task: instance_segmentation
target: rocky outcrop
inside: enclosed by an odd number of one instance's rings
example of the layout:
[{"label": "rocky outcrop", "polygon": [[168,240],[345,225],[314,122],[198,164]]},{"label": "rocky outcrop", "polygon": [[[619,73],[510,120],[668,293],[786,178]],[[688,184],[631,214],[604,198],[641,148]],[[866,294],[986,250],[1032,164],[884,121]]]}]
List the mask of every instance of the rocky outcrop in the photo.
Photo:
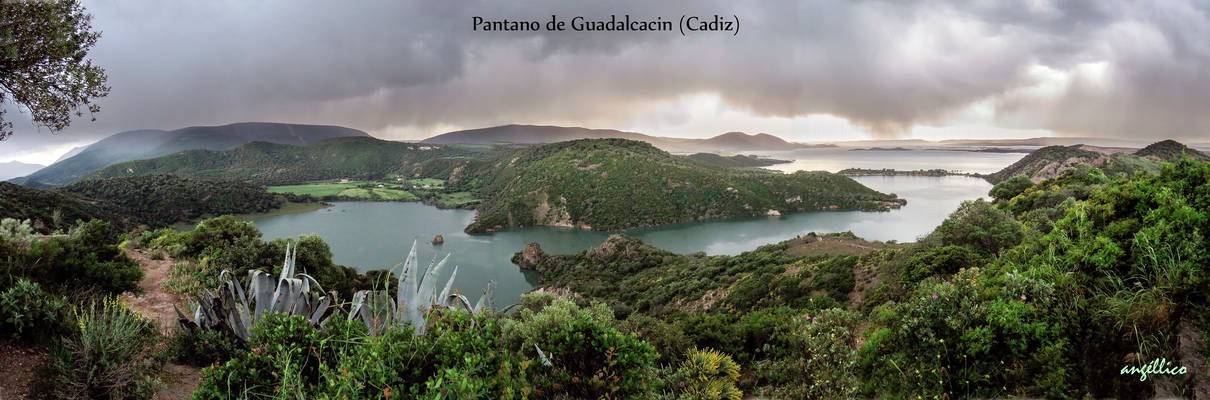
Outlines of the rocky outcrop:
[{"label": "rocky outcrop", "polygon": [[515,254],[512,260],[513,263],[527,269],[539,270],[541,262],[545,258],[545,254],[538,243],[530,243],[520,252]]}]

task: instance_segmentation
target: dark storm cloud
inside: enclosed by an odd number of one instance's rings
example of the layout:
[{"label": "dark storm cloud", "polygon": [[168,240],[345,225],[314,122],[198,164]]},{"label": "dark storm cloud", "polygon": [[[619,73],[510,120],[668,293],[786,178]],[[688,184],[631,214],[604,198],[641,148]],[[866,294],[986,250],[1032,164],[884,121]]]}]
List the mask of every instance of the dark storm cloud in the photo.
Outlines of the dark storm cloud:
[{"label": "dark storm cloud", "polygon": [[[64,134],[50,136],[19,125],[16,137],[0,145],[0,157],[129,129],[164,128],[254,120],[340,124],[388,137],[401,128],[430,133],[439,127],[556,120],[600,124],[623,120],[656,102],[698,93],[716,93],[731,107],[763,116],[836,115],[883,137],[901,135],[918,123],[943,124],[946,118],[978,102],[995,110],[983,124],[1091,136],[1205,138],[1210,132],[1210,44],[1210,15],[1206,1],[923,1],[919,2],[783,1],[371,1],[274,1],[140,2],[94,1],[86,4],[104,34],[92,56],[108,70],[113,90],[96,122],[79,121]],[[674,33],[508,33],[471,31],[471,16],[545,21],[550,15],[600,17],[614,14],[677,20],[682,14],[711,16],[716,13],[741,17],[741,35],[708,34],[683,37]]]}]

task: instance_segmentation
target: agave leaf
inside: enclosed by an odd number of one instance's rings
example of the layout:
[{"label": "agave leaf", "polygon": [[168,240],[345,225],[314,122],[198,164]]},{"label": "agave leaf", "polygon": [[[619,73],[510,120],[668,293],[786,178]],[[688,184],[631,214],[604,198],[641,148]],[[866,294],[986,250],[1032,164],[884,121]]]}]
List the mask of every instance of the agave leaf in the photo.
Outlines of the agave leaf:
[{"label": "agave leaf", "polygon": [[434,297],[437,293],[436,288],[438,277],[443,271],[448,261],[449,257],[448,255],[439,262],[430,265],[423,278],[420,283],[417,295],[418,306],[426,310],[430,308],[434,304],[444,300]]},{"label": "agave leaf", "polygon": [[549,367],[553,365],[551,361],[547,356],[540,348],[537,344],[533,344],[536,350],[543,365]]},{"label": "agave leaf", "polygon": [[414,241],[412,248],[404,264],[404,269],[399,276],[399,281],[396,299],[397,305],[396,310],[398,319],[412,321],[414,326],[419,317],[417,296],[418,282],[418,266],[416,262],[416,241]]},{"label": "agave leaf", "polygon": [[278,281],[284,280],[293,276],[293,253],[291,243],[287,241],[287,245],[285,259],[279,277]]},{"label": "agave leaf", "polygon": [[296,272],[296,263],[298,246],[296,242],[290,254],[290,259],[289,263],[290,269],[290,274],[286,277],[292,277]]},{"label": "agave leaf", "polygon": [[350,310],[347,316],[347,319],[351,320],[357,317],[360,313],[362,309],[365,305],[366,297],[370,291],[366,290],[360,290],[356,292],[355,291],[352,301]]},{"label": "agave leaf", "polygon": [[319,299],[318,303],[313,309],[310,317],[310,321],[312,325],[319,325],[323,317],[327,312],[330,306],[331,298],[328,296],[324,296]]},{"label": "agave leaf", "polygon": [[388,293],[384,291],[373,291],[367,293],[364,305],[360,310],[359,316],[364,324],[365,323],[371,335],[379,335],[389,326],[393,324],[395,312],[395,304]]},{"label": "agave leaf", "polygon": [[275,312],[294,313],[296,303],[302,302],[302,283],[300,279],[294,278],[287,278],[279,282],[272,301],[271,311]]},{"label": "agave leaf", "polygon": [[251,321],[245,318],[246,313],[241,313],[234,298],[232,286],[229,280],[219,287],[219,294],[218,303],[222,309],[222,318],[237,337],[244,341],[248,340],[248,329]]},{"label": "agave leaf", "polygon": [[478,300],[472,311],[475,314],[494,308],[493,294],[496,285],[496,280],[490,280],[487,285],[482,295]]},{"label": "agave leaf", "polygon": [[178,307],[174,302],[173,308],[178,318],[178,323],[181,328],[188,331],[194,331],[200,328],[198,324],[186,317],[182,311]]},{"label": "agave leaf", "polygon": [[473,308],[470,303],[468,299],[463,295],[455,293],[450,295],[449,294],[449,298],[457,300],[457,304],[461,306],[469,312],[473,310]]},{"label": "agave leaf", "polygon": [[315,291],[322,293],[323,291],[322,287],[316,279],[310,275],[305,273],[299,273],[294,276],[299,277],[303,280],[303,292],[310,292],[312,288],[311,288],[310,284],[314,284],[315,288],[314,287]]},{"label": "agave leaf", "polygon": [[443,289],[437,298],[438,302],[437,304],[446,307],[450,306],[449,300],[457,274],[458,270],[458,266],[455,266],[453,271],[451,275]]},{"label": "agave leaf", "polygon": [[259,320],[267,312],[271,310],[275,287],[273,279],[270,274],[257,270],[251,270],[249,273],[249,288],[253,302],[253,316],[254,320]]},{"label": "agave leaf", "polygon": [[194,321],[200,326],[204,327],[209,328],[209,326],[206,320],[204,312],[202,311],[202,307],[199,303],[196,307],[193,307]]}]

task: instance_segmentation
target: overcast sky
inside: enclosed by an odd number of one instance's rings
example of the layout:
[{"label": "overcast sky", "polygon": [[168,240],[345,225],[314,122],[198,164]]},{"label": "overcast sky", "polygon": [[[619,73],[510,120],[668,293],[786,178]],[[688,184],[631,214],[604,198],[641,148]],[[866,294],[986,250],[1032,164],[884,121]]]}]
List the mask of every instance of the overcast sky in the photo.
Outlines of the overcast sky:
[{"label": "overcast sky", "polygon": [[[15,111],[16,135],[0,144],[0,160],[49,162],[70,148],[124,130],[263,121],[330,124],[354,127],[386,139],[418,139],[453,130],[511,123],[570,125],[631,130],[663,136],[706,137],[729,131],[768,132],[797,142],[878,138],[964,138],[1070,136],[1210,141],[1210,1],[850,1],[393,1],[104,1],[84,1],[102,35],[91,57],[108,72],[112,89],[94,123],[82,118],[57,135],[32,127]],[[551,16],[605,18],[612,14],[677,20],[683,15],[737,15],[741,23],[739,35],[722,34],[562,32],[508,33],[471,31],[472,16],[546,21]]]}]

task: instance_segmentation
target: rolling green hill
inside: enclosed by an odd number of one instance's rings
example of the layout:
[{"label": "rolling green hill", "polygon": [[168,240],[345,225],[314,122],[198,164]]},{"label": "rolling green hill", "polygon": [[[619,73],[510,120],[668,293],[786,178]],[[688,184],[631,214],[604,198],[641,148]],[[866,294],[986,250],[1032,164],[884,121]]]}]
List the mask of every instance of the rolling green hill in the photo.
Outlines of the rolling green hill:
[{"label": "rolling green hill", "polygon": [[188,150],[225,150],[256,141],[284,144],[307,145],[328,139],[343,137],[369,137],[366,133],[358,130],[334,126],[252,122],[214,126],[197,126],[167,131],[163,130],[140,130],[117,133],[79,150],[74,150],[72,155],[15,182],[30,186],[56,186],[69,184],[107,166],[127,161],[153,158]]},{"label": "rolling green hill", "polygon": [[564,142],[521,149],[480,167],[470,181],[478,183],[478,192],[483,199],[475,222],[467,228],[467,232],[482,232],[520,226],[561,226],[611,230],[721,218],[746,217],[810,210],[837,209],[881,210],[900,206],[896,196],[876,192],[846,177],[824,172],[800,172],[789,174],[755,170],[740,170],[709,166],[664,152],[647,143],[621,139],[590,139]]},{"label": "rolling green hill", "polygon": [[387,141],[366,137],[351,137],[327,140],[307,146],[299,146],[257,142],[224,151],[192,150],[158,158],[121,163],[103,169],[89,176],[95,178],[160,174],[171,174],[193,177],[246,180],[257,184],[276,185],[335,179],[371,180],[384,178],[394,174],[411,177],[416,176],[446,178],[473,157],[478,156],[485,150],[460,147],[431,145]]}]

